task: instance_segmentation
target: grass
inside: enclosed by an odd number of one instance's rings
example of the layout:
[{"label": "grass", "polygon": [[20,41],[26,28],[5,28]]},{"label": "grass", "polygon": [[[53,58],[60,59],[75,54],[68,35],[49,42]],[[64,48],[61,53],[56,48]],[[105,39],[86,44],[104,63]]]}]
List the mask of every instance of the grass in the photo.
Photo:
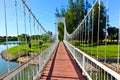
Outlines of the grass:
[{"label": "grass", "polygon": [[[92,46],[89,44],[79,44],[79,42],[77,41],[71,41],[73,42],[69,42],[71,43],[78,48],[83,51],[90,55],[97,57],[97,49],[98,51],[98,57],[101,58],[105,58],[105,54],[106,54],[106,58],[116,58],[118,55],[118,45],[116,44],[109,44],[105,46],[106,45]],[[105,51],[106,49],[106,53]]]},{"label": "grass", "polygon": [[31,47],[30,49],[28,44],[22,44],[18,46],[14,46],[14,47],[8,49],[8,53],[12,55],[18,56],[18,53],[19,51],[21,56],[22,55],[26,53],[26,51],[29,52],[34,52],[38,53],[47,48],[47,47],[51,45],[51,43],[45,42],[47,43],[43,43],[41,48],[40,48],[38,43],[32,42]]}]

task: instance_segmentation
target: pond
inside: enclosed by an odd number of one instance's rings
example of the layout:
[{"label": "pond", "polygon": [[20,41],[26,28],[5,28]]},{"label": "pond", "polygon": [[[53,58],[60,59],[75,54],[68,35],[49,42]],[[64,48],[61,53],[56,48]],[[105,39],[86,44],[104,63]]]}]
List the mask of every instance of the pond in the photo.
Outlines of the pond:
[{"label": "pond", "polygon": [[[3,59],[1,55],[0,56],[0,77],[1,77],[8,72],[8,63],[10,66],[10,70],[11,70],[18,66],[18,63],[16,62],[9,62]],[[0,55],[2,51],[7,49],[7,48],[6,44],[0,44]],[[13,45],[11,41],[10,44],[8,44],[8,46],[9,48],[17,45],[17,44],[16,40],[14,43],[14,41],[13,40]],[[15,43],[16,43],[16,44],[15,45]]]}]

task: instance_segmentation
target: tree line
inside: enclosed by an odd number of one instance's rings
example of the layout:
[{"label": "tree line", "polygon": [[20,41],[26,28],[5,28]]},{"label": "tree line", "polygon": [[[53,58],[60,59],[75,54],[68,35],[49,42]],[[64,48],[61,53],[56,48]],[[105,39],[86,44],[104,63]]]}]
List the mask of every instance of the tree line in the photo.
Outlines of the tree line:
[{"label": "tree line", "polygon": [[[17,41],[17,37],[15,36],[9,36],[7,37],[9,41]],[[6,40],[6,36],[0,36],[0,43],[3,42],[7,41]]]},{"label": "tree line", "polygon": [[[68,0],[68,6],[66,9],[63,5],[61,8],[61,9],[56,8],[55,16],[58,17],[65,17],[66,21],[66,26],[68,33],[72,33],[78,26],[82,20],[83,20],[91,6],[91,4],[87,1],[89,0]],[[89,35],[90,37],[88,38],[91,38],[92,32],[91,33],[92,29],[93,27],[93,33],[94,31],[93,38],[93,42],[96,43],[97,43],[98,29],[98,25],[101,25],[99,27],[99,39],[101,42],[105,39],[106,33],[107,30],[108,36],[107,37],[107,38],[112,41],[115,39],[118,39],[118,28],[110,26],[109,21],[109,17],[106,13],[107,10],[106,9],[102,1],[101,0],[100,7],[100,23],[98,24],[99,16],[98,18],[99,14],[99,5],[98,1],[94,7],[94,13],[93,17],[94,17],[93,23],[94,22],[92,27],[92,21],[90,21],[90,23],[88,27],[89,27]],[[63,26],[65,25],[61,25],[61,22],[58,26],[59,36],[60,40],[63,39],[63,34],[64,30]],[[107,29],[106,31],[106,29],[106,22],[108,27]],[[90,14],[90,19],[92,19],[92,15],[91,15]],[[85,31],[84,34],[82,35],[85,35]],[[88,20],[87,18],[86,20]],[[107,18],[107,22],[106,20]],[[92,11],[91,13],[92,14]]]},{"label": "tree line", "polygon": [[[41,40],[45,42],[49,40],[49,38],[53,35],[51,31],[47,31],[49,32],[39,35],[33,35],[29,36],[28,34],[24,34],[24,33],[20,35],[17,36],[19,37],[15,36],[9,36],[7,37],[8,41],[18,41],[19,38],[19,41],[25,41],[30,42],[32,40]],[[0,43],[3,42],[7,41],[6,40],[6,36],[0,36]]]}]

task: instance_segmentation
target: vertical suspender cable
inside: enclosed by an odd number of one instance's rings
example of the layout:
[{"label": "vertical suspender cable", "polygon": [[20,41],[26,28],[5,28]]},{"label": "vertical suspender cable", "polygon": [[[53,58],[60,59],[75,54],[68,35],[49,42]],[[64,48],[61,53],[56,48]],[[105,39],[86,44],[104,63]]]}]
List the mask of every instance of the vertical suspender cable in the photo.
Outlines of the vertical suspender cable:
[{"label": "vertical suspender cable", "polygon": [[104,55],[105,59],[104,61],[106,64],[106,54],[107,42],[107,34],[108,22],[108,0],[106,0],[106,26],[105,39],[105,57]]},{"label": "vertical suspender cable", "polygon": [[[39,44],[40,40],[40,36],[39,31],[40,33],[39,26],[38,24],[38,48],[40,48]],[[40,65],[39,63],[40,59],[40,55],[38,57],[39,62],[38,60],[38,71],[39,73]],[[40,51],[38,52],[40,53]]]},{"label": "vertical suspender cable", "polygon": [[[25,6],[23,2],[24,15],[24,22],[25,34],[25,41],[24,39],[25,43],[25,54],[27,54],[27,47],[26,49],[27,45],[26,47],[27,43],[27,39],[26,28],[26,15]],[[25,79],[25,70],[23,68],[23,79]]]},{"label": "vertical suspender cable", "polygon": [[26,13],[25,8],[25,4],[23,2],[24,14],[24,22],[25,34],[25,51],[27,55],[27,40],[26,27]]},{"label": "vertical suspender cable", "polygon": [[[7,49],[7,55],[9,54],[8,51],[8,34],[7,27],[7,23],[6,10],[6,0],[4,0],[4,12],[5,16],[4,14],[5,21],[5,25],[6,37],[6,44],[7,46],[6,45]],[[8,59],[7,63],[8,61],[7,65],[8,63],[8,73],[10,70],[10,65],[9,60],[9,56],[7,56]]]},{"label": "vertical suspender cable", "polygon": [[[20,52],[19,41],[20,43],[19,38],[19,32],[18,23],[18,19],[17,6],[17,1],[15,0],[15,7],[16,19],[16,25],[17,29],[16,27],[17,31],[17,34],[18,46],[17,45],[18,49],[18,57],[20,57]],[[17,76],[17,80],[18,80],[19,74]],[[19,64],[20,66],[20,61]]]},{"label": "vertical suspender cable", "polygon": [[[97,61],[99,57],[98,53],[99,51],[98,52],[99,48],[98,50],[99,46],[99,39],[100,27],[100,0],[99,0],[98,5],[99,3],[98,8],[99,6],[98,15],[98,29],[97,42]],[[96,78],[99,78],[99,74],[98,77]],[[98,73],[99,73],[99,72],[98,71]]]},{"label": "vertical suspender cable", "polygon": [[88,41],[87,40],[88,48],[87,50],[89,51],[89,42],[90,38],[89,40],[90,36],[89,38],[89,32],[90,22],[91,18],[90,20],[90,13],[88,16],[88,35],[87,33],[88,37],[87,35]]},{"label": "vertical suspender cable", "polygon": [[81,43],[80,42],[80,26],[79,29],[79,48]]},{"label": "vertical suspender cable", "polygon": [[[35,19],[34,19],[34,24],[33,24],[34,26],[33,27],[34,27],[34,44],[35,46],[34,46],[35,48],[34,48],[37,51],[37,48],[36,48],[36,33],[35,33],[36,31],[35,31],[36,23],[35,23]],[[35,65],[33,71],[35,77],[35,71],[36,69],[35,69]],[[35,58],[32,60],[35,61]],[[35,54],[37,53],[35,52]],[[33,17],[34,18],[34,17]]]},{"label": "vertical suspender cable", "polygon": [[[40,28],[40,35],[41,33],[40,39],[41,41],[42,35],[42,28]],[[41,51],[41,46],[40,48],[40,53]]]},{"label": "vertical suspender cable", "polygon": [[84,42],[85,46],[84,50],[86,48],[85,52],[86,51],[87,53],[87,43],[86,45],[87,37],[86,39],[87,35],[87,31],[86,33],[87,27],[86,29],[87,25],[86,27],[87,23],[87,21],[86,19],[84,24],[85,28],[85,34],[84,32],[85,35],[84,40],[85,38]]},{"label": "vertical suspender cable", "polygon": [[29,11],[29,22],[30,34],[30,45],[29,43],[30,47],[30,51],[31,49],[32,45],[31,41],[33,40],[31,40],[32,36],[31,24],[31,16]]},{"label": "vertical suspender cable", "polygon": [[119,62],[120,50],[120,11],[119,13],[119,31],[118,38],[119,36],[118,41],[118,56],[117,63],[118,67],[117,65],[117,70],[119,70]]},{"label": "vertical suspender cable", "polygon": [[[89,53],[89,42],[90,38],[89,40],[90,36],[89,38],[89,33],[90,21],[90,13],[88,16],[88,23],[87,21],[88,27],[88,35],[87,33],[88,37],[87,35],[88,40],[87,43],[88,45],[87,46],[88,48],[87,49]],[[90,64],[90,68],[91,68],[91,64],[88,60],[88,64]]]},{"label": "vertical suspender cable", "polygon": [[100,0],[98,0],[98,5],[99,3],[98,8],[99,8],[98,13],[98,27],[97,40],[97,61],[98,59],[98,53],[99,41],[99,34],[100,30],[99,32],[100,26]]},{"label": "vertical suspender cable", "polygon": [[[104,56],[105,58],[104,62],[106,63],[106,54],[107,42],[107,34],[108,22],[108,0],[106,0],[106,25],[105,38],[105,55]],[[106,75],[104,70],[104,80],[105,80]]]},{"label": "vertical suspender cable", "polygon": [[[30,33],[30,41],[29,45],[30,47],[30,52],[31,50],[32,44],[31,41],[32,36],[31,38],[32,35],[31,26],[31,18],[30,11],[28,11],[29,13],[29,21]],[[30,80],[30,74],[31,76],[30,71],[30,66],[28,64],[28,80]]]},{"label": "vertical suspender cable", "polygon": [[19,32],[18,23],[18,19],[17,6],[17,1],[15,0],[15,6],[16,18],[16,28],[17,26],[16,30],[17,28],[17,33],[18,45],[18,55],[20,58],[20,54],[19,41]]},{"label": "vertical suspender cable", "polygon": [[83,27],[81,25],[81,32],[80,30],[81,34],[81,49],[82,47],[82,38],[83,36],[82,35],[83,31]]},{"label": "vertical suspender cable", "polygon": [[[39,38],[40,40],[39,35],[39,25],[37,23],[37,28],[38,32],[37,36],[38,38],[37,42],[38,48],[38,54],[39,52],[39,40],[40,42]],[[39,62],[38,60],[38,65],[36,65],[37,67],[36,73],[39,72]],[[39,56],[38,59],[39,61]]]},{"label": "vertical suspender cable", "polygon": [[[97,61],[98,59],[98,54],[99,42],[99,34],[100,30],[99,32],[100,24],[100,0],[98,0],[98,24],[97,37]],[[98,71],[96,74],[96,80],[98,79]],[[97,70],[97,66],[96,64],[96,68]]]},{"label": "vertical suspender cable", "polygon": [[83,29],[82,32],[82,42],[83,52],[84,50],[84,36],[83,38],[84,34],[84,23],[81,25],[83,25],[82,28]]},{"label": "vertical suspender cable", "polygon": [[[91,51],[91,55],[92,57],[93,47],[93,39],[94,27],[94,7],[92,10],[92,26],[91,39],[91,47],[92,45]],[[91,64],[91,78],[92,76],[92,69],[93,71],[92,66],[92,61]]]},{"label": "vertical suspender cable", "polygon": [[80,43],[81,39],[81,27],[79,27],[79,47],[81,47],[81,41]]},{"label": "vertical suspender cable", "polygon": [[82,46],[82,50],[83,48],[83,30],[84,32],[83,26],[84,28],[83,24],[81,24],[82,26],[81,25],[82,30],[81,34],[81,38],[82,42],[81,40]]},{"label": "vertical suspender cable", "polygon": [[[17,1],[15,0],[15,7],[16,19],[16,26],[17,32],[18,42],[19,44],[19,36],[18,38],[19,34],[18,24],[18,20],[17,7]],[[19,48],[18,49],[19,51]]]},{"label": "vertical suspender cable", "polygon": [[[34,24],[33,24],[33,27],[34,27],[34,45],[35,45],[35,47],[36,47],[36,33],[35,32],[37,32],[35,30],[36,25],[35,25],[35,19],[34,19]],[[34,18],[34,17],[33,17]],[[35,49],[36,49],[36,48]]]},{"label": "vertical suspender cable", "polygon": [[[30,36],[30,41],[29,45],[30,47],[30,53],[32,50],[32,35],[31,22],[31,17],[30,10],[28,11],[29,13],[29,24]],[[28,79],[32,79],[31,78],[30,74],[31,75],[30,67],[28,64],[28,71],[29,69],[28,74]]]}]

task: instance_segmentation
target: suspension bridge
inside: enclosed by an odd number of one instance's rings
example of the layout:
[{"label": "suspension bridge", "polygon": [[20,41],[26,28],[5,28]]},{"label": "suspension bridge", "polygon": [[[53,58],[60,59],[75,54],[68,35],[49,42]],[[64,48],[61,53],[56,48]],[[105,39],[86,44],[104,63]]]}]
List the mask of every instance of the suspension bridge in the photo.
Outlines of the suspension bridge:
[{"label": "suspension bridge", "polygon": [[[24,46],[24,53],[30,57],[26,62],[22,63],[20,63],[20,61],[18,66],[12,70],[10,68],[10,64],[9,55],[7,55],[8,69],[8,73],[4,75],[0,78],[0,80],[120,80],[119,50],[119,45],[120,37],[118,40],[118,55],[116,59],[115,60],[114,64],[110,63],[107,62],[107,34],[107,20],[108,18],[106,16],[106,25],[104,43],[104,50],[101,52],[104,54],[104,58],[102,62],[100,56],[101,51],[99,47],[100,45],[100,41],[99,36],[102,34],[99,34],[100,30],[100,16],[101,18],[100,11],[100,0],[96,0],[85,17],[84,18],[73,33],[69,34],[67,31],[66,26],[66,22],[65,17],[57,17],[56,20],[56,34],[52,35],[48,34],[37,18],[31,10],[24,0],[21,0],[22,2],[24,20],[23,18],[24,26],[24,32],[22,33],[27,34],[27,30],[25,29],[29,29],[30,40],[28,43],[28,40],[27,35],[24,36],[25,41],[24,44],[17,43],[17,50],[18,58],[20,58],[24,55],[21,55],[23,49],[22,49]],[[6,38],[6,42],[7,54],[12,53],[9,51],[8,44],[8,31],[9,24],[8,26],[7,19],[6,0],[4,0],[4,11]],[[20,28],[19,24],[18,13],[19,13],[17,0],[14,0],[15,9],[16,27],[17,38],[18,42],[20,42],[19,33]],[[94,42],[94,21],[95,23],[94,16],[95,12],[94,12],[96,3],[97,5],[98,3],[98,21],[96,39],[97,39],[96,44]],[[63,22],[64,26],[64,38],[63,42],[59,42],[58,33],[58,24]],[[48,47],[42,48],[45,46],[41,46],[40,39],[41,41],[42,36],[32,36],[35,35],[43,35],[41,34],[45,34],[47,35],[47,39],[46,43],[47,43],[51,44],[47,46]],[[29,55],[31,54],[36,54],[31,57]],[[30,49],[29,50],[27,45],[29,45]],[[107,5],[105,9],[108,9]],[[92,54],[96,52],[96,55]],[[107,12],[109,10],[106,10],[106,14]],[[29,24],[29,27],[26,26]],[[93,45],[96,45],[95,48]]]}]

